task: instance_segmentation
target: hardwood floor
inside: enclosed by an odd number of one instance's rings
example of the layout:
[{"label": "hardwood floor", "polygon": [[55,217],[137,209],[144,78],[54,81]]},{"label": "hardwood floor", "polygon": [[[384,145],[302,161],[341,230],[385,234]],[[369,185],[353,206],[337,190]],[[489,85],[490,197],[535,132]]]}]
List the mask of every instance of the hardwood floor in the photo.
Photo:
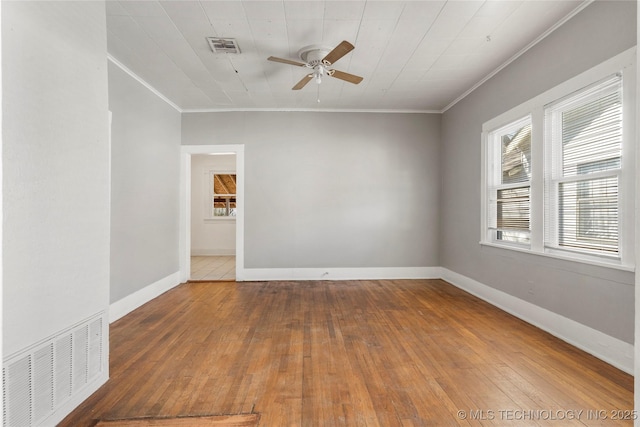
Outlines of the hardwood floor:
[{"label": "hardwood floor", "polygon": [[261,413],[260,426],[449,426],[468,425],[531,426],[632,426],[633,406],[632,377],[442,281],[438,280],[386,280],[378,281],[198,283],[182,284],[111,325],[111,379],[59,425],[64,426],[91,426],[97,419],[154,416]]}]

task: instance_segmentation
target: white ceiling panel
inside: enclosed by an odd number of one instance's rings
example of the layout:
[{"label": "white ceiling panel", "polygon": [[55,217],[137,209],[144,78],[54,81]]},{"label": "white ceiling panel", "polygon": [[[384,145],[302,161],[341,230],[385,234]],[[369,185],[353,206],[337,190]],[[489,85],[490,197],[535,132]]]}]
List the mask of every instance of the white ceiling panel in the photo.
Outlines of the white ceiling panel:
[{"label": "white ceiling panel", "polygon": [[120,1],[122,8],[131,16],[162,16],[166,13],[158,1],[147,1],[143,0],[141,1]]},{"label": "white ceiling panel", "polygon": [[407,1],[400,18],[406,21],[410,21],[412,20],[423,24],[428,29],[440,14],[444,6],[448,2],[444,1],[431,0],[433,1]]},{"label": "white ceiling panel", "polygon": [[359,21],[362,20],[365,7],[366,1],[361,1],[355,0],[353,1],[330,1],[324,2],[324,19],[331,20],[331,19],[346,20],[355,20]]},{"label": "white ceiling panel", "polygon": [[369,20],[392,20],[397,21],[401,14],[405,6],[405,2],[401,1],[368,1],[365,6],[363,16],[363,21],[365,22]]},{"label": "white ceiling panel", "polygon": [[469,77],[469,73],[467,70],[459,68],[457,69],[440,69],[432,68],[425,73],[422,77],[422,79],[430,84],[435,81],[445,81],[454,82],[466,77]]},{"label": "white ceiling panel", "polygon": [[477,37],[457,38],[452,41],[447,47],[445,53],[453,55],[465,55],[474,53],[485,44],[488,43],[485,36],[483,37]]},{"label": "white ceiling panel", "polygon": [[419,80],[424,76],[425,72],[425,70],[419,69],[421,70],[405,68],[403,69],[402,69],[398,76],[398,79],[410,81],[415,81]]},{"label": "white ceiling panel", "polygon": [[323,37],[320,44],[334,46],[343,40],[346,40],[355,43],[360,25],[360,20],[332,19],[324,19],[323,24]]},{"label": "white ceiling panel", "polygon": [[200,2],[203,9],[211,21],[218,20],[246,20],[246,16],[244,7],[241,1],[234,0],[230,1],[202,1]]},{"label": "white ceiling panel", "polygon": [[248,52],[249,47],[254,46],[253,39],[253,34],[248,21],[244,20],[212,20],[211,23],[215,31],[215,36],[226,38],[233,38],[237,40],[242,40],[246,41],[240,46],[241,52]]},{"label": "white ceiling panel", "polygon": [[178,96],[181,104],[188,105],[190,109],[196,109],[211,108],[210,105],[214,105],[218,108],[222,108],[227,107],[233,103],[225,96],[224,98],[226,102],[219,101],[204,93],[199,88],[191,87],[183,88]]},{"label": "white ceiling panel", "polygon": [[290,40],[294,41],[296,45],[290,47],[293,49],[297,48],[302,48],[303,46],[320,44],[323,36],[323,23],[322,19],[311,20],[309,19],[300,19],[287,22],[286,27],[287,35]]},{"label": "white ceiling panel", "polygon": [[160,46],[151,39],[140,25],[136,22],[134,18],[130,16],[107,16],[107,23],[109,31],[114,34],[128,45],[129,49],[141,56],[153,55],[161,52]]},{"label": "white ceiling panel", "polygon": [[[373,40],[388,41],[395,29],[397,24],[397,19],[370,19],[372,20],[363,21],[360,26],[357,37],[356,42],[367,40]],[[386,46],[386,42],[382,44]]]},{"label": "white ceiling panel", "polygon": [[464,69],[466,65],[468,56],[467,54],[442,54],[438,59],[432,66],[429,70],[449,70]]},{"label": "white ceiling panel", "polygon": [[247,19],[252,20],[271,20],[284,21],[285,19],[284,6],[282,1],[258,0],[251,0],[247,1],[243,0],[242,4],[244,8]]},{"label": "white ceiling panel", "polygon": [[481,6],[475,14],[475,17],[492,17],[505,19],[516,9],[521,5],[522,1],[520,0],[512,0],[508,1],[502,0],[488,0],[483,2]]},{"label": "white ceiling panel", "polygon": [[259,40],[266,39],[287,39],[287,27],[284,20],[249,19],[249,24],[253,37]]},{"label": "white ceiling panel", "polygon": [[420,69],[418,68],[428,69],[438,57],[444,53],[455,39],[441,39],[437,40],[426,38],[425,37],[417,47],[412,56],[407,62],[407,68]]},{"label": "white ceiling panel", "polygon": [[200,40],[204,40],[207,36],[218,36],[213,28],[209,19],[204,14],[195,19],[169,15],[172,22],[184,37],[188,39],[191,36]]},{"label": "white ceiling panel", "polygon": [[484,3],[484,1],[474,0],[461,0],[457,1],[447,1],[442,10],[441,15],[443,17],[462,16],[470,17],[474,16],[482,6]]},{"label": "white ceiling panel", "polygon": [[205,16],[204,10],[200,1],[191,1],[187,0],[179,1],[163,1],[165,0],[159,2],[162,7],[169,16],[198,20]]},{"label": "white ceiling panel", "polygon": [[[250,93],[259,92],[265,92],[271,94],[271,87],[266,79],[252,79],[247,81],[243,84]],[[246,81],[242,78],[243,82]]]},{"label": "white ceiling panel", "polygon": [[[294,54],[290,54],[289,42],[288,38],[277,39],[275,38],[263,38],[261,39],[254,39],[254,43],[257,50],[257,54],[260,59],[266,61],[269,56],[273,56],[295,60],[299,60]],[[298,47],[296,45],[292,50],[297,51]]]},{"label": "white ceiling panel", "polygon": [[[511,0],[470,0],[350,1],[236,0],[136,1],[107,1],[108,50],[111,56],[184,110],[269,108],[354,109],[358,110],[387,109],[428,111],[443,109],[569,14],[586,4],[581,0]],[[331,49],[344,40],[354,43],[355,49],[336,61],[335,68],[365,78],[358,86],[327,76],[319,86],[313,81],[297,92],[290,89],[312,69],[266,60],[270,55],[300,62],[297,52],[304,46],[321,45]],[[211,36],[234,38],[240,46],[241,54],[213,54],[205,39]],[[319,89],[321,102],[316,103]]]},{"label": "white ceiling panel", "polygon": [[444,14],[444,13],[440,15],[429,29],[428,34],[431,39],[453,39],[457,37],[471,19],[471,17],[466,15]]},{"label": "white ceiling panel", "polygon": [[367,82],[367,88],[380,89],[389,89],[398,76],[398,72],[394,70],[379,70],[376,74],[371,77]]},{"label": "white ceiling panel", "polygon": [[288,22],[299,20],[322,20],[324,17],[324,12],[325,6],[324,2],[318,1],[289,1],[284,3],[285,16]]},{"label": "white ceiling panel", "polygon": [[474,17],[468,21],[465,27],[461,31],[457,36],[463,38],[480,37],[485,37],[491,35],[492,32],[504,19],[491,16],[489,17]]},{"label": "white ceiling panel", "polygon": [[[394,39],[403,41],[404,43],[411,44],[416,44],[420,42],[428,32],[431,25],[431,23],[411,17],[408,17],[404,15],[399,19],[397,24],[394,29],[393,36]],[[435,21],[435,16],[433,18]]]},{"label": "white ceiling panel", "polygon": [[152,39],[162,48],[163,44],[164,43],[170,40],[175,41],[175,40],[182,41],[187,44],[183,35],[171,19],[166,15],[162,16],[143,17],[136,17],[135,20],[141,27],[148,36]]}]

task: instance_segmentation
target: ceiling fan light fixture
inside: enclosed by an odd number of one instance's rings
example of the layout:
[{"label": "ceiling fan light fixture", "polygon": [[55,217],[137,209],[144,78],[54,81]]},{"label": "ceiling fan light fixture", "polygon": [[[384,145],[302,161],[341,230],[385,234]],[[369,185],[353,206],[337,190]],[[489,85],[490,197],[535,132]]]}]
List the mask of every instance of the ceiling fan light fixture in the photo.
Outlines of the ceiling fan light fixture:
[{"label": "ceiling fan light fixture", "polygon": [[352,44],[345,40],[331,50],[325,47],[317,45],[308,46],[301,49],[297,55],[305,62],[300,62],[287,59],[271,56],[266,60],[302,67],[313,69],[313,73],[305,75],[291,90],[299,90],[312,80],[315,80],[318,85],[321,84],[323,75],[327,75],[354,84],[359,84],[363,79],[362,77],[331,68],[334,63],[355,48]]},{"label": "ceiling fan light fixture", "polygon": [[311,46],[306,46],[300,49],[297,54],[300,59],[306,63],[313,65],[322,63],[322,60],[332,49],[321,45],[309,45]]}]

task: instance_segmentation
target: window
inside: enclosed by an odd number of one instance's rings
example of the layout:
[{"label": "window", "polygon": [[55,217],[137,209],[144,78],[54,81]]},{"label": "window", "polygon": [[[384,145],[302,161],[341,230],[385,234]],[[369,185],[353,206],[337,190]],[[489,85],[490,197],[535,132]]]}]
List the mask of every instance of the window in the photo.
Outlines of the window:
[{"label": "window", "polygon": [[545,242],[548,247],[613,255],[619,254],[619,186],[622,169],[622,79],[620,75],[616,75],[592,87],[549,106],[545,110],[545,125],[547,129],[551,156],[550,163],[551,175],[547,182],[546,201],[547,207],[546,220],[549,225]]},{"label": "window", "polygon": [[236,217],[236,174],[230,174],[216,173],[211,170],[209,174],[210,204],[209,202],[210,215],[212,218],[227,217]]},{"label": "window", "polygon": [[531,119],[527,118],[506,126],[491,133],[489,137],[489,155],[491,159],[491,167],[489,179],[489,226],[492,240],[522,244],[528,244],[530,239],[530,207],[531,163]]},{"label": "window", "polygon": [[482,210],[482,232],[481,243],[557,257],[629,269],[633,267],[634,205],[634,143],[633,126],[635,111],[635,53],[628,51],[602,64],[485,123],[483,127]]}]

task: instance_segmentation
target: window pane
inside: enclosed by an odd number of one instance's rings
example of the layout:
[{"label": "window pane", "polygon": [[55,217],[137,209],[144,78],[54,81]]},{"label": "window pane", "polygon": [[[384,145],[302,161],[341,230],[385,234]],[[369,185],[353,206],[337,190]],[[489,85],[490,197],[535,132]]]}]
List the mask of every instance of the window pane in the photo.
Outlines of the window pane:
[{"label": "window pane", "polygon": [[235,208],[227,210],[226,208],[214,208],[213,213],[215,217],[235,217],[236,215],[236,210]]},{"label": "window pane", "polygon": [[214,203],[213,216],[235,216],[236,210],[236,197],[226,197],[214,196]]},{"label": "window pane", "polygon": [[530,181],[531,175],[531,124],[527,124],[511,132],[500,136],[501,144],[501,183],[506,184]]},{"label": "window pane", "polygon": [[[622,109],[620,92],[616,91],[607,95],[562,113],[562,124],[563,176],[571,176],[609,169],[619,169],[620,165],[619,159],[621,155],[622,139]],[[584,166],[588,164],[596,165],[598,169],[590,170]]]},{"label": "window pane", "polygon": [[529,222],[530,214],[530,187],[525,187],[497,190],[497,230],[513,230],[528,231],[530,226]]},{"label": "window pane", "polygon": [[502,241],[506,242],[510,242],[524,244],[530,244],[530,236],[529,232],[513,231],[500,231],[500,230],[496,232],[496,239]]},{"label": "window pane", "polygon": [[214,217],[223,217],[236,216],[236,174],[213,174],[213,208],[212,212]]},{"label": "window pane", "polygon": [[559,184],[559,245],[566,247],[612,252],[618,252],[618,181],[617,176],[597,179],[588,179]]},{"label": "window pane", "polygon": [[[617,76],[570,99],[559,105],[553,119],[560,125],[559,141],[557,146],[561,151],[561,168],[557,173],[566,179],[558,184],[557,215],[557,244],[561,247],[573,249],[611,253],[617,253],[619,249],[618,188],[618,172],[621,168],[622,144],[622,119],[621,78]],[[613,171],[610,176],[602,176],[605,171]],[[599,178],[588,178],[595,173],[600,173]],[[572,181],[565,180],[572,177]]]},{"label": "window pane", "polygon": [[214,178],[214,194],[236,194],[236,174],[215,174],[213,180]]}]

